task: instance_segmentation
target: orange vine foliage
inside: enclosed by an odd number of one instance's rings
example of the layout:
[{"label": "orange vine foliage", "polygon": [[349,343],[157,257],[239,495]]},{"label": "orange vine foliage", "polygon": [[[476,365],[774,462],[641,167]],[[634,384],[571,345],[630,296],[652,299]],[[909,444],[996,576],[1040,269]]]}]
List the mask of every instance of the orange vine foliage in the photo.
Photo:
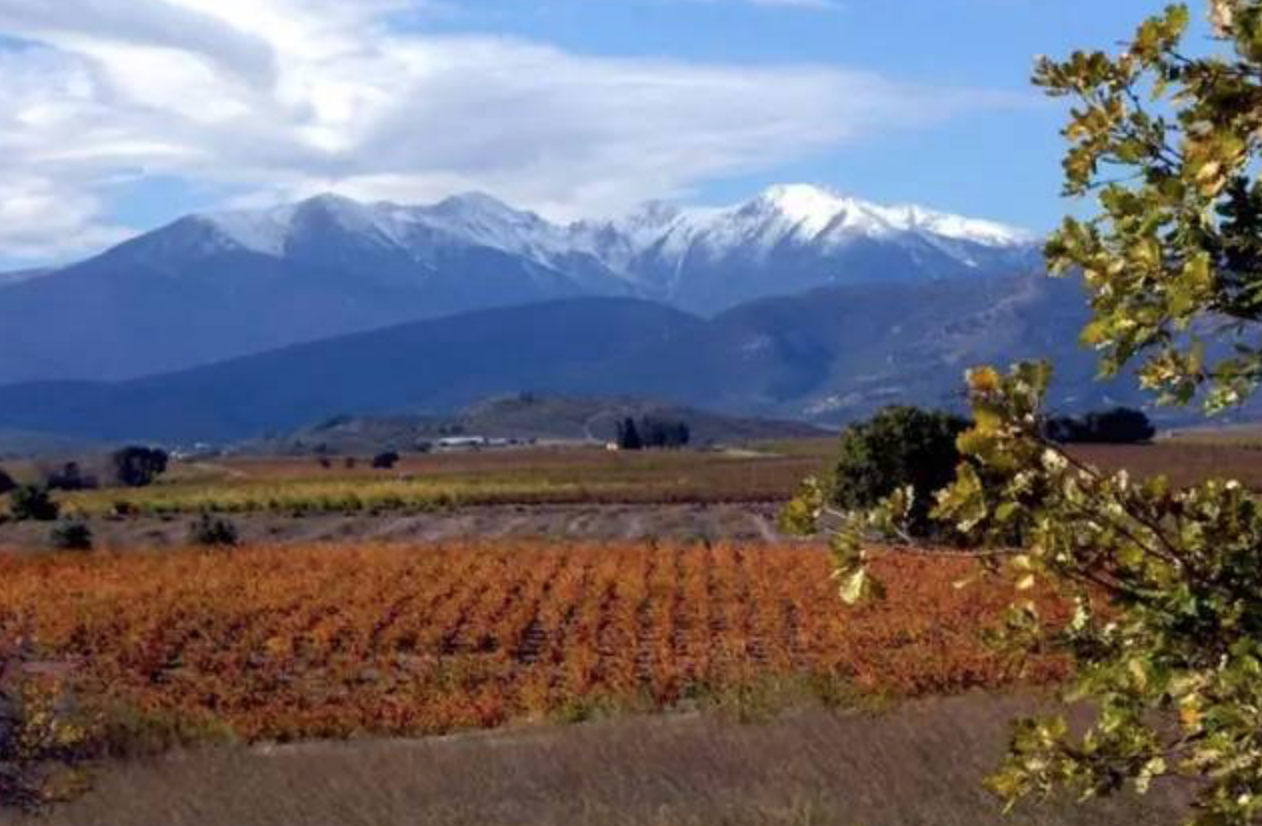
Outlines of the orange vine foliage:
[{"label": "orange vine foliage", "polygon": [[[82,685],[100,697],[150,712],[214,717],[249,739],[290,739],[367,733],[417,735],[528,719],[607,702],[664,707],[696,695],[749,687],[769,678],[843,680],[858,689],[906,696],[1010,685],[1017,679],[1011,664],[981,641],[982,631],[1000,621],[1014,594],[1005,586],[954,587],[972,572],[972,563],[889,558],[878,563],[890,592],[886,602],[848,609],[838,601],[827,555],[817,548],[459,543],[437,546],[372,545],[36,557],[0,556],[0,638],[35,650],[41,659],[70,665]],[[1048,681],[1063,676],[1059,662],[1037,660],[1025,663],[1023,680]]]}]

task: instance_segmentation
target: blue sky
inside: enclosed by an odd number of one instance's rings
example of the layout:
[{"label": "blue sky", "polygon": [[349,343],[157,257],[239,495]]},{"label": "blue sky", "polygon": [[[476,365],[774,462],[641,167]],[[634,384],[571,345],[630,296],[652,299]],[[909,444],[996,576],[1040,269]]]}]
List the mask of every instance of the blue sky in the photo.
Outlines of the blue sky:
[{"label": "blue sky", "polygon": [[28,0],[0,0],[0,236],[0,267],[68,260],[197,209],[264,205],[332,189],[356,197],[418,202],[476,188],[559,219],[616,213],[653,196],[700,203],[733,203],[777,182],[817,182],[878,202],[906,201],[1046,231],[1067,208],[1058,198],[1061,112],[1027,83],[1035,54],[1114,44],[1160,4],[1135,0],[668,0],[235,0],[65,0],[42,10]]}]

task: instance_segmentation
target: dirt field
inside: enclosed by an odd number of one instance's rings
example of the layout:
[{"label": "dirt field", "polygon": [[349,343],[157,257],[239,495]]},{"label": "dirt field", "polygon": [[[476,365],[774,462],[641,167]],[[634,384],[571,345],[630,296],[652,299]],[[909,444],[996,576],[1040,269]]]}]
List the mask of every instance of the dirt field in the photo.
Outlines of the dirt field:
[{"label": "dirt field", "polygon": [[[332,514],[298,517],[261,513],[232,516],[244,542],[287,544],[359,541],[396,542],[426,542],[466,538],[537,539],[560,541],[651,540],[690,542],[746,541],[763,542],[783,540],[775,525],[780,503],[700,504],[674,505],[596,505],[486,506],[423,514],[342,515]],[[190,516],[174,517],[140,517],[117,520],[97,518],[89,521],[99,549],[113,551],[177,547],[186,543]],[[0,549],[40,550],[47,546],[50,525],[25,522],[0,524]]]},{"label": "dirt field", "polygon": [[995,767],[1004,747],[1008,720],[1033,708],[1029,701],[978,695],[917,703],[877,716],[809,710],[782,715],[768,722],[743,725],[722,717],[691,715],[623,719],[569,727],[541,727],[426,741],[377,741],[179,754],[156,760],[114,765],[100,777],[96,791],[45,819],[10,819],[12,826],[513,826],[992,826],[1127,826],[1178,822],[1175,793],[1161,786],[1146,798],[1024,809],[1004,818],[980,782]]}]

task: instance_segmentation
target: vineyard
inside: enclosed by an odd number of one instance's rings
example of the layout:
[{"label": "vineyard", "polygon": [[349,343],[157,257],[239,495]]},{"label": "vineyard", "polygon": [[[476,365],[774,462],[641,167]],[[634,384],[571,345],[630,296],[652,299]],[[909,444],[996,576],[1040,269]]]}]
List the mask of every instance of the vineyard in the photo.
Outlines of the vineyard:
[{"label": "vineyard", "polygon": [[580,716],[605,707],[663,709],[688,701],[752,692],[774,682],[868,695],[909,696],[1055,680],[1063,673],[1061,663],[1039,659],[1019,670],[983,642],[983,631],[999,622],[1014,593],[995,583],[957,587],[972,565],[886,558],[879,563],[890,589],[888,602],[847,609],[837,598],[826,554],[814,547],[490,544],[426,547],[363,545],[207,552],[0,557],[0,641],[24,646],[36,660],[64,670],[83,695],[112,706],[224,724],[249,740],[339,737],[360,733],[415,735],[497,726],[509,721]]},{"label": "vineyard", "polygon": [[[123,514],[162,516],[202,512],[297,514],[387,512],[422,512],[471,506],[570,504],[782,501],[790,496],[802,478],[820,471],[826,460],[818,442],[811,441],[796,454],[699,452],[609,453],[602,449],[566,448],[408,456],[391,471],[375,471],[362,459],[349,468],[343,460],[324,468],[313,458],[233,459],[212,463],[178,463],[157,485],[140,489],[108,488],[59,495],[67,514],[96,517]],[[0,518],[7,505],[0,497]]]}]

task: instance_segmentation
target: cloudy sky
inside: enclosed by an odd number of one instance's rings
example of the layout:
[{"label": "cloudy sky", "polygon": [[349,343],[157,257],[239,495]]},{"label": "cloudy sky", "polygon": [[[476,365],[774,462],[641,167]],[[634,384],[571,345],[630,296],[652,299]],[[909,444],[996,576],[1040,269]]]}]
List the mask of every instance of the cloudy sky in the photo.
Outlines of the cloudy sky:
[{"label": "cloudy sky", "polygon": [[425,202],[459,191],[481,190],[557,219],[615,214],[651,197],[710,204],[744,199],[771,182],[807,181],[881,201],[908,201],[1046,230],[1065,207],[1058,200],[1058,111],[1027,86],[1033,55],[1119,41],[1157,3],[1140,0],[632,0],[0,0],[0,269],[70,260],[196,209],[273,204],[329,190],[364,199]]}]

